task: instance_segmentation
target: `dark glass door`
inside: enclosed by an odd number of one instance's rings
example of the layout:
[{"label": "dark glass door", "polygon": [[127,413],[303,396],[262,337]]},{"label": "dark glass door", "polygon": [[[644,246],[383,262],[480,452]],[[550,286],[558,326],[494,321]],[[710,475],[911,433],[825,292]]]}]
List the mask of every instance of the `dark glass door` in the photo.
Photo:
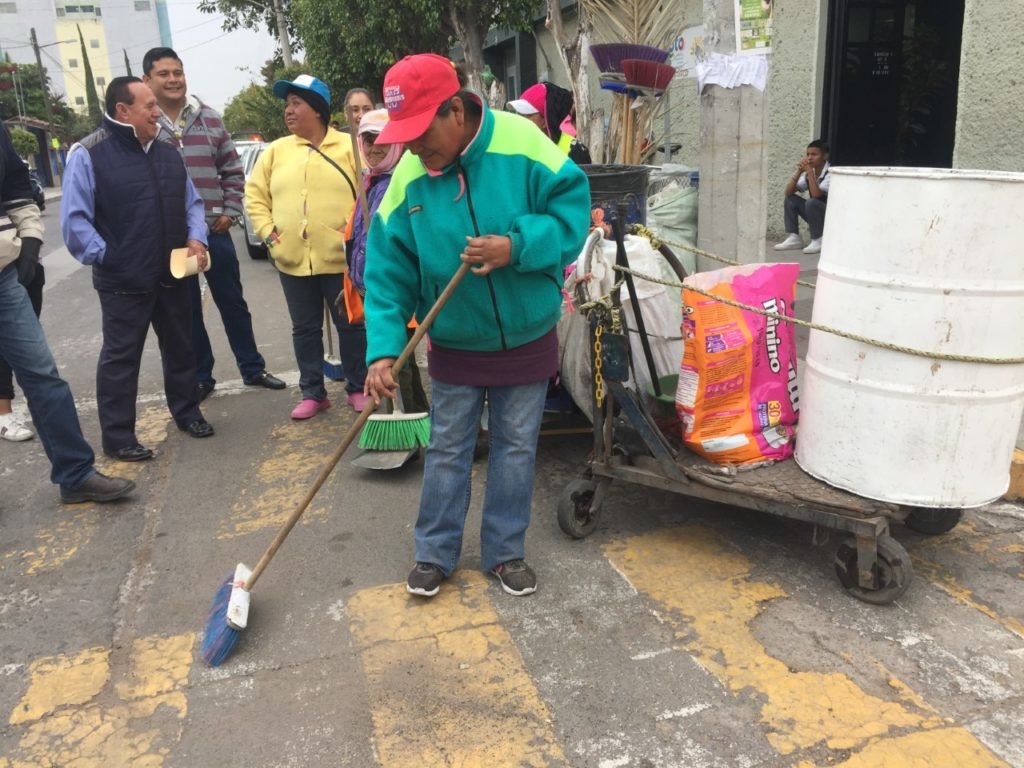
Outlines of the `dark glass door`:
[{"label": "dark glass door", "polygon": [[830,143],[835,164],[951,167],[953,151],[964,0],[831,0],[825,85],[823,132]]}]

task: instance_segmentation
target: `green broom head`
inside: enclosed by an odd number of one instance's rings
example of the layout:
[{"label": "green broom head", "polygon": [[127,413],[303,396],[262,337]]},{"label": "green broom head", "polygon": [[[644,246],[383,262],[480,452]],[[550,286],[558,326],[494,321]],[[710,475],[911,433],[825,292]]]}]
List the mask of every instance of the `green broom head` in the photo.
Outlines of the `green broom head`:
[{"label": "green broom head", "polygon": [[359,448],[370,451],[397,451],[410,450],[428,444],[430,435],[430,421],[428,413],[394,413],[392,414],[374,414],[370,416],[359,438],[358,444]]}]

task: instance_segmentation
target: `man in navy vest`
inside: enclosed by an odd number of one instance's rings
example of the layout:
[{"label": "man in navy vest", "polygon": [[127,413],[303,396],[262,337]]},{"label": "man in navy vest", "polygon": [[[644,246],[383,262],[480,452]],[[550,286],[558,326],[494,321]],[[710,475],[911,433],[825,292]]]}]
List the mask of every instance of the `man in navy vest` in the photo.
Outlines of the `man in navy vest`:
[{"label": "man in navy vest", "polygon": [[172,277],[169,270],[171,249],[187,246],[202,270],[207,264],[204,204],[188,177],[179,153],[167,144],[155,141],[160,113],[154,94],[138,77],[116,77],[107,88],[103,125],[70,150],[63,186],[61,221],[66,246],[77,260],[93,267],[93,283],[101,301],[103,342],[97,373],[98,412],[105,454],[123,461],[141,461],[153,457],[152,450],[140,444],[135,434],[136,404],[141,356],[150,324],[159,339],[167,403],[178,428],[197,438],[212,436],[215,431],[200,413],[195,358],[191,343],[190,299],[185,281]]}]

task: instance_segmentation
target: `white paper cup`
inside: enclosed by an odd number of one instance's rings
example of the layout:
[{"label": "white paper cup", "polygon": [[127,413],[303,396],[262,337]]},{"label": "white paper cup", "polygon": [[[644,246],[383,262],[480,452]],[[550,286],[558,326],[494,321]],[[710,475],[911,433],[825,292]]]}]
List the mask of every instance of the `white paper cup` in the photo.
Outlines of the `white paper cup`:
[{"label": "white paper cup", "polygon": [[179,248],[171,250],[170,261],[170,272],[174,277],[179,279],[198,274],[201,271],[206,272],[212,264],[212,258],[209,252],[206,253],[207,261],[205,269],[200,270],[198,266],[198,260],[196,256],[189,256],[189,248]]}]

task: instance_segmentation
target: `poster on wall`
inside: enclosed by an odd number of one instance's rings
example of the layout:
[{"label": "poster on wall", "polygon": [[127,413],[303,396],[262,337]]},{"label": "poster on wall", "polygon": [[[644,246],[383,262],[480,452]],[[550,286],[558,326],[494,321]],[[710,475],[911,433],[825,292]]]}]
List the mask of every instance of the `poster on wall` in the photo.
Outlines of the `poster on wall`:
[{"label": "poster on wall", "polygon": [[697,78],[696,64],[703,57],[704,25],[696,25],[684,29],[676,38],[671,46],[670,63],[677,71],[677,78]]},{"label": "poster on wall", "polygon": [[735,8],[737,47],[737,54],[764,54],[771,52],[772,36],[773,0],[734,0]]}]

